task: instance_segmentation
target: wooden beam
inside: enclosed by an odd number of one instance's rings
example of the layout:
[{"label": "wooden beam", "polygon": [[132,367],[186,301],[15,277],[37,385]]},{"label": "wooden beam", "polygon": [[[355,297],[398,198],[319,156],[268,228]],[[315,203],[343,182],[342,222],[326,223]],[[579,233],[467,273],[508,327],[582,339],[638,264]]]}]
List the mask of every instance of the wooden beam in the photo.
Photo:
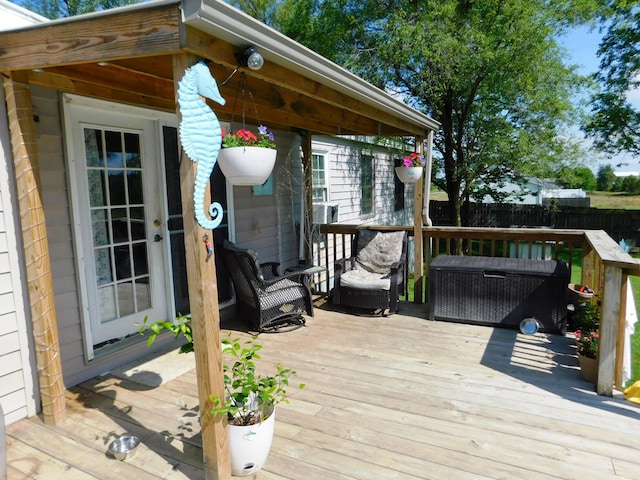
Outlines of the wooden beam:
[{"label": "wooden beam", "polygon": [[614,378],[614,384],[618,390],[623,390],[624,386],[623,378],[624,364],[624,356],[625,344],[628,340],[627,335],[627,324],[626,319],[628,295],[628,276],[623,273],[621,281],[620,302],[620,307],[617,321],[618,328],[616,342],[616,352]]},{"label": "wooden beam", "polygon": [[168,112],[175,112],[176,105],[174,97],[163,99],[147,95],[144,91],[138,92],[133,92],[120,90],[116,81],[110,86],[103,86],[72,79],[66,76],[56,74],[45,71],[34,72],[32,70],[29,74],[29,84],[49,88],[66,93],[72,93],[85,96],[137,106],[141,106]]},{"label": "wooden beam", "polygon": [[[375,108],[348,95],[293,71],[288,68],[265,61],[263,68],[257,71],[249,71],[247,74],[270,84],[279,89],[289,90],[298,94],[317,100],[326,105],[350,112],[360,117],[366,117],[375,124],[375,128],[369,128],[358,133],[374,135],[426,135],[427,133],[423,127],[396,117],[383,110]],[[189,52],[210,60],[226,68],[229,73],[238,65],[234,55],[238,51],[237,47],[189,26],[184,26],[182,48]],[[315,130],[324,134],[324,130]]]},{"label": "wooden beam", "polygon": [[[225,399],[220,332],[220,321],[215,260],[213,255],[208,257],[203,238],[205,234],[211,238],[211,232],[201,228],[195,219],[193,195],[197,164],[191,161],[181,148],[180,182],[184,225],[184,235],[188,286],[197,377],[205,476],[207,480],[227,480],[231,478],[226,415],[212,417],[209,413],[212,407],[209,398],[210,394]],[[180,53],[174,60],[174,75],[176,87],[187,69],[199,60]],[[211,198],[207,192],[206,198]]]},{"label": "wooden beam", "polygon": [[[423,200],[424,172],[423,175],[414,185],[414,303],[424,303],[423,291],[424,283],[424,273],[423,236],[422,232],[423,226]],[[424,155],[424,137],[416,137],[415,141],[417,148],[417,153]]]},{"label": "wooden beam", "polygon": [[600,297],[602,302],[601,309],[600,334],[598,354],[598,366],[597,393],[600,395],[612,396],[615,377],[616,351],[616,346],[618,334],[618,326],[621,296],[622,280],[622,269],[616,266],[605,264],[604,271],[604,287]]},{"label": "wooden beam", "polygon": [[110,61],[118,59],[179,52],[179,28],[181,15],[178,3],[171,5],[161,4],[154,7],[148,7],[86,18],[80,17],[67,19],[63,22],[53,22],[31,30],[27,36],[22,30],[3,33],[0,48],[0,71],[7,71],[29,69],[103,61]]},{"label": "wooden beam", "polygon": [[313,202],[312,158],[312,136],[310,132],[306,131],[301,135],[303,182],[305,205],[305,218],[299,220],[304,223],[305,263],[310,266],[313,263],[311,246],[312,240]]},{"label": "wooden beam", "polygon": [[66,418],[65,401],[65,390],[61,365],[57,321],[45,216],[42,196],[36,133],[30,92],[26,75],[13,74],[5,78],[4,84],[14,163],[22,231],[22,240],[26,265],[26,272],[37,367],[42,405],[43,420],[47,424],[57,425]]}]

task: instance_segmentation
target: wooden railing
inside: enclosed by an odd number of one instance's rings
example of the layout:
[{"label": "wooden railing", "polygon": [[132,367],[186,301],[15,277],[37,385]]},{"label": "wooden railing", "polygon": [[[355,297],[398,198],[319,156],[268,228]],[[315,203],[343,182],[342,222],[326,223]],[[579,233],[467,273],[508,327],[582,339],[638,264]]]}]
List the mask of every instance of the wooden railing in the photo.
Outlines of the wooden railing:
[{"label": "wooden railing", "polygon": [[[592,286],[596,293],[601,312],[597,392],[601,395],[612,396],[614,387],[622,390],[623,352],[625,340],[627,289],[627,276],[640,276],[640,261],[634,259],[602,230],[564,230],[516,228],[424,227],[422,231],[424,248],[425,278],[414,278],[414,296],[411,300],[417,303],[424,302],[429,266],[432,259],[441,254],[477,255],[497,257],[538,258],[562,259],[567,262],[572,272],[575,256],[581,256],[582,262],[581,284]],[[405,230],[411,238],[415,229],[411,226],[386,226],[329,224],[320,226],[320,234],[314,243],[313,263],[326,267],[328,273],[319,278],[316,287],[320,292],[328,293],[332,287],[333,277],[333,266],[336,260],[349,256],[353,237],[358,228],[370,228],[378,230]],[[413,258],[411,254],[407,264],[412,263]]]}]

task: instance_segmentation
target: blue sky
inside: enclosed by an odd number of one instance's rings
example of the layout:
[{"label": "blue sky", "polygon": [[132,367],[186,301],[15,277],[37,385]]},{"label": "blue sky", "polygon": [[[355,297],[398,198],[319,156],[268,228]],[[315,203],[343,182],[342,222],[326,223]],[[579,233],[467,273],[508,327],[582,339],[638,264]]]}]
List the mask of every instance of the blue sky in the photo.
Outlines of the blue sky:
[{"label": "blue sky", "polygon": [[[561,43],[570,55],[571,63],[580,66],[580,73],[585,74],[590,74],[596,72],[598,68],[599,61],[597,57],[597,50],[602,35],[596,30],[591,31],[586,28],[578,28],[562,38]],[[634,158],[628,154],[622,154],[610,159],[603,159],[587,166],[591,167],[596,173],[599,164],[611,164],[615,171],[626,172],[640,172],[640,159]],[[640,91],[635,91],[630,94],[630,100],[640,108]]]}]

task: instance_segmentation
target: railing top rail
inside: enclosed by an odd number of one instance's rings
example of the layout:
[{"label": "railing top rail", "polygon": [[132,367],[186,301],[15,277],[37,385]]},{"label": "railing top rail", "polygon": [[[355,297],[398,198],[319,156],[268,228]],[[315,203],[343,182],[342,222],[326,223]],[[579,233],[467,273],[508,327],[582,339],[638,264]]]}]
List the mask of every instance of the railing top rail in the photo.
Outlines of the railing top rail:
[{"label": "railing top rail", "polygon": [[565,241],[582,242],[584,239],[584,230],[566,229],[528,228],[515,227],[511,228],[481,227],[443,227],[424,227],[423,232],[432,235],[445,235],[456,236],[460,238],[485,239],[490,239],[498,237],[502,239],[525,241]]},{"label": "railing top rail", "polygon": [[[566,229],[525,228],[467,227],[437,226],[439,227],[423,227],[423,233],[429,236],[447,236],[460,238],[481,239],[493,239],[498,238],[517,241],[571,241],[580,243],[584,241],[584,230]],[[324,233],[345,234],[355,233],[358,229],[367,228],[384,231],[397,230],[407,231],[409,235],[413,235],[413,226],[383,226],[362,224],[358,225],[336,224],[321,225],[320,231]]]},{"label": "railing top rail", "polygon": [[589,230],[585,232],[585,238],[588,243],[595,251],[604,264],[615,266],[623,269],[627,274],[635,276],[640,276],[640,260],[633,258],[626,252],[603,230]]}]

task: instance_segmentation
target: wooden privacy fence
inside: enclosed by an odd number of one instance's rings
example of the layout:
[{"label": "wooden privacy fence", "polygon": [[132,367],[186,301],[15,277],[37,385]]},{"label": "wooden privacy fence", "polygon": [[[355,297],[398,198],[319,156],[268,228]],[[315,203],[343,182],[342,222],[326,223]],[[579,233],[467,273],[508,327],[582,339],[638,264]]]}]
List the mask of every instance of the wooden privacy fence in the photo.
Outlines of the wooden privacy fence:
[{"label": "wooden privacy fence", "polygon": [[[535,205],[504,205],[471,203],[469,212],[470,218],[470,225],[476,227],[495,227],[504,228],[524,226],[544,227],[558,229],[603,230],[613,239],[618,242],[623,239],[632,241],[634,245],[640,246],[640,210],[607,209],[570,207],[566,206],[559,207]],[[449,204],[445,201],[430,201],[430,216],[434,225],[441,226],[450,225],[449,216]]]},{"label": "wooden privacy fence", "polygon": [[[581,284],[593,286],[597,296],[601,311],[597,391],[601,395],[612,396],[614,386],[622,390],[623,362],[623,350],[625,339],[627,290],[626,285],[628,276],[640,276],[640,262],[629,255],[603,230],[567,230],[527,228],[428,227],[422,229],[426,276],[431,259],[442,254],[478,255],[495,257],[544,258],[562,259],[568,262],[571,272],[574,255],[582,255]],[[411,238],[414,234],[413,226],[387,226],[327,224],[320,227],[320,237],[314,245],[313,259],[316,264],[326,268],[328,272],[319,278],[316,286],[321,292],[328,293],[332,286],[334,266],[335,261],[350,254],[351,241],[358,228],[368,228],[380,230],[405,230]],[[415,292],[413,302],[423,303],[422,291]]]}]

